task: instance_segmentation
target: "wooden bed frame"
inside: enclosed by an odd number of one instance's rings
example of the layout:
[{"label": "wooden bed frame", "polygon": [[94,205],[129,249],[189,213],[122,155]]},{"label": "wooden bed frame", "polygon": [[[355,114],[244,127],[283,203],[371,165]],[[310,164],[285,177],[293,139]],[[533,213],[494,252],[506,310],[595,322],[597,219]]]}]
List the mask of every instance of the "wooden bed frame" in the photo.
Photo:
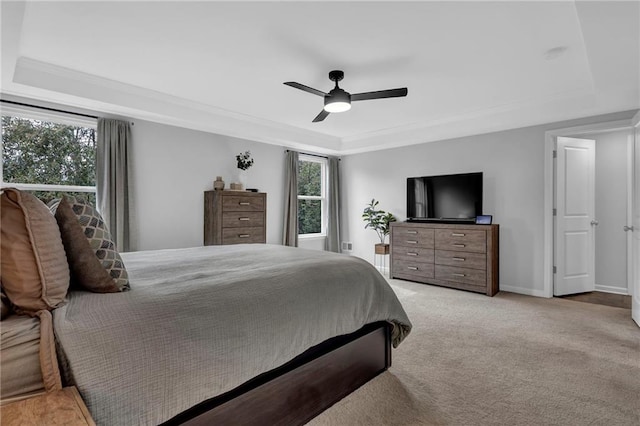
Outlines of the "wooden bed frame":
[{"label": "wooden bed frame", "polygon": [[303,425],[326,409],[390,367],[391,363],[391,325],[385,321],[366,325],[355,333],[330,339],[308,350],[285,365],[261,375],[226,393],[203,402],[172,418],[162,425],[210,425],[214,424],[263,425]]}]

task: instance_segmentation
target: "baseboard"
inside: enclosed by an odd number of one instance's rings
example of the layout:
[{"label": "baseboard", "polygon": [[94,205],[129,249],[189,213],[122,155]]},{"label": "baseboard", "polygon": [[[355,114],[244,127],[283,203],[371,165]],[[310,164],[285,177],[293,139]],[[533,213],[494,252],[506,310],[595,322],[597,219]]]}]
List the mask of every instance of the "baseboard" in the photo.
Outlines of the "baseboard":
[{"label": "baseboard", "polygon": [[595,290],[598,291],[623,295],[629,295],[629,293],[626,287],[621,287],[609,286],[597,284],[595,284]]},{"label": "baseboard", "polygon": [[504,291],[537,297],[549,298],[548,297],[543,290],[540,290],[520,287],[512,286],[508,286],[500,284],[499,289],[500,291]]}]

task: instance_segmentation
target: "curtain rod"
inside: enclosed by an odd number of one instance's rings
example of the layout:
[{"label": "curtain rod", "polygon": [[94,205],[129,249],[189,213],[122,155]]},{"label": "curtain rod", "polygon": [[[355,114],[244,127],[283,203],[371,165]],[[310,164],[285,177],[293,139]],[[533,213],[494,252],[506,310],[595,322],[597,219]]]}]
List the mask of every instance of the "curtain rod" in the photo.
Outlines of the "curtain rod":
[{"label": "curtain rod", "polygon": [[34,105],[18,102],[1,99],[0,98],[0,102],[5,103],[21,106],[29,107],[39,109],[55,112],[58,112],[73,115],[85,117],[87,118],[98,119],[99,117],[87,114],[73,112],[52,108]]},{"label": "curtain rod", "polygon": [[[329,157],[327,156],[316,154],[301,152],[298,153],[308,156],[311,156],[316,157],[328,159]],[[292,150],[290,150],[285,150],[285,152],[288,152]],[[339,157],[338,160],[341,160]]]}]

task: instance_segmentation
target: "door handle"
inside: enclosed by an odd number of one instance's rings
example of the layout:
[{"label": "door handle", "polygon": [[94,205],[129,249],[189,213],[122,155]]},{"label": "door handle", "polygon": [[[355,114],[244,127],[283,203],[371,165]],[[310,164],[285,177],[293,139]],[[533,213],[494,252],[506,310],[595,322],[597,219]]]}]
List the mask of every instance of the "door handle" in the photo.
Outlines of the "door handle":
[{"label": "door handle", "polygon": [[623,228],[623,229],[625,232],[634,231],[634,226],[629,226],[625,225]]},{"label": "door handle", "polygon": [[594,219],[595,220],[593,220],[589,223],[593,226],[597,226],[599,223],[599,221]]}]

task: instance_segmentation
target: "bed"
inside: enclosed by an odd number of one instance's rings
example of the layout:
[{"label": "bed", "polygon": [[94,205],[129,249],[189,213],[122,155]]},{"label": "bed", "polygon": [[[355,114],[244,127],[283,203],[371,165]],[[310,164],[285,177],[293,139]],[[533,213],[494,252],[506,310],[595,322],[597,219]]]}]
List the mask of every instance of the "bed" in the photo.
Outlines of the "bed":
[{"label": "bed", "polygon": [[[355,257],[263,244],[231,246],[208,246],[188,249],[122,253],[132,287],[132,291],[110,294],[71,292],[65,305],[53,311],[54,327],[66,380],[77,387],[97,424],[152,424],[186,422],[208,410],[206,402],[229,393],[260,376],[274,371],[292,361],[294,370],[309,360],[295,359],[303,355],[314,359],[313,350],[322,355],[343,346],[331,338],[348,335],[375,340],[371,333],[378,329],[394,345],[398,345],[410,330],[410,323],[392,290],[381,275],[369,264]],[[384,364],[391,363],[387,349],[383,344],[381,352]],[[200,408],[178,416],[201,403]],[[210,405],[219,405],[220,397]],[[328,341],[328,351],[321,345]]]},{"label": "bed", "polygon": [[99,294],[81,291],[69,292],[67,303],[53,311],[53,322],[62,374],[66,383],[77,387],[97,424],[222,424],[302,424],[388,367],[391,362],[391,346],[397,346],[411,330],[410,322],[388,283],[370,264],[356,257],[273,245],[249,244],[233,246],[210,246],[185,249],[122,253],[131,285],[130,292]]},{"label": "bed", "polygon": [[[384,336],[378,352],[384,364],[372,376],[383,370],[391,363],[387,343],[398,345],[410,330],[410,323],[392,290],[381,275],[369,264],[355,257],[265,244],[210,246],[187,249],[122,253],[132,287],[132,291],[110,294],[71,292],[65,305],[53,311],[54,327],[65,379],[77,387],[98,424],[152,424],[186,422],[208,410],[207,401],[214,408],[238,388],[278,369],[293,370],[353,340],[346,337],[375,339]],[[356,361],[349,369],[358,369]],[[255,421],[264,422],[263,415]]]}]

